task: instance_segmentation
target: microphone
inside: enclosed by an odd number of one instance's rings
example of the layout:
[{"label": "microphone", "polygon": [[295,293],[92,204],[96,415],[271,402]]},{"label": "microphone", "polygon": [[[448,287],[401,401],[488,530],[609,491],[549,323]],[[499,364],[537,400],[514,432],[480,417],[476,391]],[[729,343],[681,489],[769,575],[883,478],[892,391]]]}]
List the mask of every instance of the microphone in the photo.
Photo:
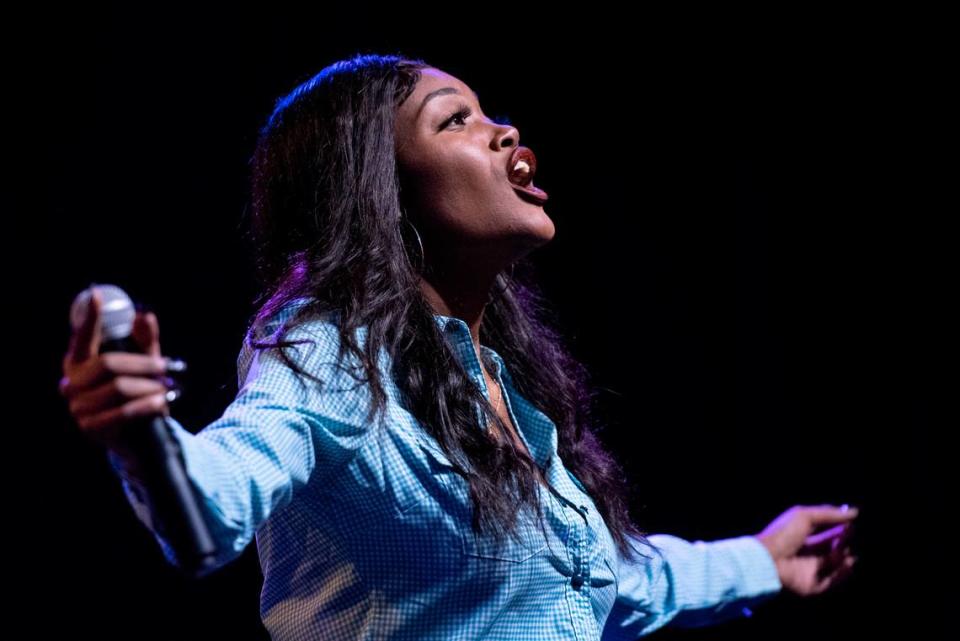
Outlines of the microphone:
[{"label": "microphone", "polygon": [[[151,416],[134,417],[123,429],[121,437],[125,446],[135,455],[138,465],[138,474],[146,488],[154,517],[155,530],[167,541],[175,553],[181,571],[195,579],[214,567],[216,546],[206,524],[186,472],[181,448],[164,414],[158,413]],[[131,335],[136,311],[130,297],[116,285],[95,283],[77,295],[71,306],[70,319],[74,332],[81,326],[88,313],[93,286],[101,293],[102,340],[99,353],[122,352],[145,353]]]}]

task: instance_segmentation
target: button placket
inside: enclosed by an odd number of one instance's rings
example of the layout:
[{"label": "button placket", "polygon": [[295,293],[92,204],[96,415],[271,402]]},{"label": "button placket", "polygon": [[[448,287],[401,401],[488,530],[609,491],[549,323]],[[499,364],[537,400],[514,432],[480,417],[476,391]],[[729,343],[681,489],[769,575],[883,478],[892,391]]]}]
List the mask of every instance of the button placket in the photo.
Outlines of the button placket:
[{"label": "button placket", "polygon": [[[589,589],[590,569],[587,553],[589,520],[587,514],[589,510],[588,506],[572,502],[553,487],[553,483],[550,483],[550,491],[560,500],[561,504],[572,509],[582,517],[583,521],[577,520],[570,522],[571,542],[571,550],[573,566],[573,574],[571,578],[571,586],[580,593],[582,589],[585,597]],[[555,470],[555,465],[550,467]]]},{"label": "button placket", "polygon": [[515,426],[519,437],[536,464],[539,466],[540,464],[536,457],[536,450],[532,448],[530,443],[526,437],[523,429],[514,412],[513,405],[510,399],[510,394],[506,393],[506,387],[502,379],[500,370],[498,366],[495,376],[498,383],[503,393],[503,397],[510,417]]},{"label": "button placket", "polygon": [[583,589],[585,593],[589,590],[590,572],[589,559],[587,553],[588,544],[587,537],[587,530],[589,523],[587,516],[587,507],[583,505],[578,506],[571,503],[569,504],[584,520],[583,525],[576,528],[579,551],[578,550],[577,572],[572,578],[572,584],[575,589],[579,590]]},{"label": "button placket", "polygon": [[[478,386],[489,403],[490,399],[485,380],[482,373],[475,373],[473,376],[474,381]],[[479,404],[476,404],[474,409],[478,426],[479,425],[485,425],[483,409]]]}]

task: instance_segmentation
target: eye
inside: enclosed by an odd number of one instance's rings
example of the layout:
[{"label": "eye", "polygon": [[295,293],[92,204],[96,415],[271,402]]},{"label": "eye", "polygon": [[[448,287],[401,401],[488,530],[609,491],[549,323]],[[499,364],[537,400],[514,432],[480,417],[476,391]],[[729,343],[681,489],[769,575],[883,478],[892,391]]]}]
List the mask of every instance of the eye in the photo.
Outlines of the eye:
[{"label": "eye", "polygon": [[457,109],[457,111],[450,115],[442,124],[440,129],[446,129],[449,124],[455,121],[463,121],[472,114],[472,111],[468,105],[464,104],[460,104]]}]

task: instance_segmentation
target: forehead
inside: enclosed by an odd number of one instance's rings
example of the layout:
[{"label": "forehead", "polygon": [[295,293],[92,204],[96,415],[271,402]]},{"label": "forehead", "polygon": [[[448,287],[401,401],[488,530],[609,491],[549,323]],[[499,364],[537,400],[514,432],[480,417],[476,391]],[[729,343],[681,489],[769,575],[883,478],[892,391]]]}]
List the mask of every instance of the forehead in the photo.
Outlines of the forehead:
[{"label": "forehead", "polygon": [[447,86],[455,87],[462,93],[468,94],[472,93],[472,89],[464,82],[452,75],[439,69],[433,68],[423,68],[421,72],[420,78],[408,101],[416,100],[416,107],[419,107],[419,103],[426,95],[435,90]]}]

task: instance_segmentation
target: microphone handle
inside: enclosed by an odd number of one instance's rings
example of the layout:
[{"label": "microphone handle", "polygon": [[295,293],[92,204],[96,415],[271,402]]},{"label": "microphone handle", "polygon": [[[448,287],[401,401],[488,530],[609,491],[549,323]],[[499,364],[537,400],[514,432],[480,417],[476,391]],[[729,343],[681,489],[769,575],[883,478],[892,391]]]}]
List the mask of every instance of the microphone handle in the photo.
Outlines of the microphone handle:
[{"label": "microphone handle", "polygon": [[[171,433],[172,429],[164,415],[159,413],[152,416],[138,417],[125,426],[123,437],[125,444],[137,459],[139,475],[146,488],[151,506],[156,532],[167,541],[175,553],[179,568],[192,577],[198,577],[206,570],[213,569],[216,553],[216,545],[209,531],[185,470],[185,463],[180,445]],[[142,353],[140,346],[130,336],[102,341],[100,352],[118,351]]]}]

